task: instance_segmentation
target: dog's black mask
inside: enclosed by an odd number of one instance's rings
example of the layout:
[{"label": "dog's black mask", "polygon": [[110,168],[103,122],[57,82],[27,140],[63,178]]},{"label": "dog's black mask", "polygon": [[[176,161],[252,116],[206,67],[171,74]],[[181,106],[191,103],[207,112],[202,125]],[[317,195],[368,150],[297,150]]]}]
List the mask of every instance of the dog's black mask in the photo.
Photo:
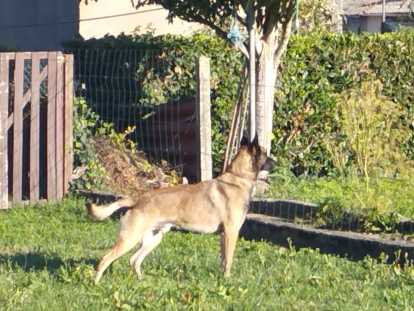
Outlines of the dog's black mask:
[{"label": "dog's black mask", "polygon": [[267,157],[266,161],[262,166],[260,170],[265,171],[271,172],[275,167],[276,165],[276,161],[271,158],[272,157]]}]

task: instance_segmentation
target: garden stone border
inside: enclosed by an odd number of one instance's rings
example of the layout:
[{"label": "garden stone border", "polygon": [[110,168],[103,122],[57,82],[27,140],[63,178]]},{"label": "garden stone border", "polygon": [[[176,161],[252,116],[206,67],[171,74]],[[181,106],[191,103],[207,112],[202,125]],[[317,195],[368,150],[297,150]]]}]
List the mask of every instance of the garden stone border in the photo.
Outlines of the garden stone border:
[{"label": "garden stone border", "polygon": [[[319,209],[319,205],[305,202],[290,200],[261,199],[255,199],[250,202],[250,208],[249,212],[252,213],[270,216],[282,219],[289,221],[294,221],[296,217],[307,220],[309,220],[318,213]],[[401,220],[397,226],[399,233],[414,233],[414,220],[409,219]]]},{"label": "garden stone border", "polygon": [[240,233],[243,238],[250,240],[265,240],[282,246],[289,247],[289,243],[295,247],[300,248],[314,248],[318,249],[323,253],[336,254],[354,260],[360,260],[367,256],[379,258],[383,252],[388,256],[388,263],[414,261],[414,243],[403,241],[395,241],[380,239],[370,235],[351,232],[345,232],[313,228],[286,222],[274,217],[256,214],[248,214],[246,221],[243,226]]}]

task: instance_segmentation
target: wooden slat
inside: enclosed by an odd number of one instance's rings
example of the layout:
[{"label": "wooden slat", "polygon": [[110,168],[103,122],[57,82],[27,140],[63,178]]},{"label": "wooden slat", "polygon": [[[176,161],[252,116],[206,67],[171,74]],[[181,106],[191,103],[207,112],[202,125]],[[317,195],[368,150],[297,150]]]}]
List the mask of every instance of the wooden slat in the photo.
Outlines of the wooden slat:
[{"label": "wooden slat", "polygon": [[16,53],[14,52],[5,52],[1,54],[3,55],[9,60],[14,60],[15,58]]},{"label": "wooden slat", "polygon": [[18,202],[22,200],[22,174],[23,152],[23,96],[24,74],[24,56],[20,53],[16,53],[15,70],[14,76],[15,88],[14,92],[13,119],[13,201]]},{"label": "wooden slat", "polygon": [[40,58],[38,53],[32,53],[32,65],[31,88],[31,108],[30,131],[30,195],[30,200],[32,201],[39,200],[39,163],[40,151],[39,147],[40,143],[39,139],[40,137],[40,86],[42,80],[40,74]]},{"label": "wooden slat", "polygon": [[9,59],[8,54],[4,53],[0,53],[0,209],[8,208],[8,178],[7,147],[7,115],[8,111],[9,89]]},{"label": "wooden slat", "polygon": [[[30,101],[31,97],[31,89],[30,89],[24,94],[23,101],[23,105],[22,109],[24,110],[27,103]],[[46,65],[45,67],[40,74],[39,78],[39,86],[47,76],[48,70]],[[13,124],[14,115],[13,112],[8,116],[7,122],[6,120],[7,128],[8,130]],[[36,57],[40,59],[44,57],[39,57],[38,53],[36,51]]]},{"label": "wooden slat", "polygon": [[64,69],[64,58],[62,53],[58,53],[57,58],[57,67],[56,84],[57,88],[56,99],[56,134],[55,138],[56,150],[56,193],[57,199],[61,199],[63,197],[64,175],[64,138],[64,87],[63,85],[64,81],[64,77],[63,73]]},{"label": "wooden slat", "polygon": [[[32,96],[32,90],[33,88],[27,90],[23,97],[23,109],[25,109],[26,104],[31,100]],[[42,82],[47,76],[47,65],[40,74],[37,74],[37,80],[39,81],[38,86],[39,84],[39,88]],[[39,57],[38,53],[32,53],[33,57],[37,57],[36,58],[39,62],[41,58]],[[38,68],[40,68],[40,64],[38,64]],[[33,74],[32,77],[33,79]],[[32,59],[33,61],[33,58]],[[39,72],[39,69],[38,70]]]},{"label": "wooden slat", "polygon": [[73,59],[73,55],[65,54],[65,74],[64,78],[65,88],[65,102],[64,111],[65,115],[64,122],[64,148],[64,161],[65,165],[64,170],[64,192],[66,193],[69,189],[69,184],[71,180],[72,173],[73,167],[73,105],[73,66],[74,64]]},{"label": "wooden slat", "polygon": [[48,52],[44,51],[38,51],[40,52],[35,52],[37,57],[40,59],[47,59],[48,55]]},{"label": "wooden slat", "polygon": [[8,117],[6,115],[6,126],[7,130],[11,128],[10,127],[14,124],[13,123],[14,116],[12,112]]},{"label": "wooden slat", "polygon": [[57,57],[57,52],[48,52],[48,93],[47,116],[47,176],[47,200],[56,200],[56,129],[56,79]]}]

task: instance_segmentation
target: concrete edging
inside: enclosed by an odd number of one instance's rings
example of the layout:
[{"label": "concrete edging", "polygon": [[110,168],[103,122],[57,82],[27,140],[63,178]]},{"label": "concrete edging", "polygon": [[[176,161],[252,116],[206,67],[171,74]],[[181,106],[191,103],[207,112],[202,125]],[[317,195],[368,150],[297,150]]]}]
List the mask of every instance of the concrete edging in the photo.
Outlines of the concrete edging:
[{"label": "concrete edging", "polygon": [[[310,220],[318,214],[319,210],[319,205],[305,202],[290,200],[261,199],[255,199],[250,202],[250,213],[254,213],[264,215],[285,219],[288,221],[294,221],[296,217],[305,220]],[[397,228],[400,233],[414,233],[414,220],[410,219],[404,219],[397,224]]]},{"label": "concrete edging", "polygon": [[382,253],[387,255],[389,264],[397,260],[401,262],[410,261],[414,260],[414,243],[403,241],[395,241],[380,239],[376,237],[364,234],[357,233],[318,229],[281,221],[274,217],[256,214],[249,214],[240,232],[241,236],[249,240],[265,240],[283,246],[289,246],[289,239],[293,246],[299,248],[309,247],[318,249],[323,253],[336,254],[354,260],[360,260],[367,256],[375,258],[379,258]]}]

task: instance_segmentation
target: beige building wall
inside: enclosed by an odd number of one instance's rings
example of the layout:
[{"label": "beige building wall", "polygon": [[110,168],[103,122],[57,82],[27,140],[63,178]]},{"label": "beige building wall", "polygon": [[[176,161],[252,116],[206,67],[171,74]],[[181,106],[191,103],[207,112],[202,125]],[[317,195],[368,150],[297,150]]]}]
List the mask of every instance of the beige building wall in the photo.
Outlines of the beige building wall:
[{"label": "beige building wall", "polygon": [[[167,34],[167,33],[188,35],[195,31],[203,28],[202,24],[194,23],[190,23],[177,19],[175,19],[173,24],[169,23],[167,19],[168,11],[158,6],[146,6],[137,10],[132,5],[130,0],[99,0],[98,2],[90,1],[86,6],[83,1],[80,5],[80,18],[79,33],[86,39],[94,37],[99,38],[106,34],[117,35],[123,32],[129,34],[139,27],[141,33],[146,32],[149,28],[154,29],[156,35]],[[106,16],[119,15],[124,15],[125,16],[115,16],[111,18]],[[99,18],[95,20],[89,20],[87,19]]]}]

